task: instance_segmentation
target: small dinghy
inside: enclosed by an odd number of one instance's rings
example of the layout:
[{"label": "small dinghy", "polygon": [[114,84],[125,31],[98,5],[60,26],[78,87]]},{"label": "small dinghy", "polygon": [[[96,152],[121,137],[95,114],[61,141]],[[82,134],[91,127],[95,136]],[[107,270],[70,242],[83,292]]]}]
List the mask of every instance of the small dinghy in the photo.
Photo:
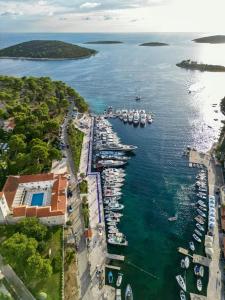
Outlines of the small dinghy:
[{"label": "small dinghy", "polygon": [[193,238],[199,243],[201,243],[201,239],[195,234],[193,234]]},{"label": "small dinghy", "polygon": [[199,271],[199,275],[202,277],[204,277],[204,267],[202,266],[200,266]]},{"label": "small dinghy", "polygon": [[190,264],[190,260],[188,256],[187,255],[184,259],[185,268],[188,269]]},{"label": "small dinghy", "polygon": [[186,292],[186,284],[184,279],[181,275],[177,275],[176,278],[177,281],[180,287]]},{"label": "small dinghy", "polygon": [[108,274],[108,280],[109,284],[112,284],[113,282],[113,273],[110,271]]},{"label": "small dinghy", "polygon": [[117,281],[116,282],[116,286],[119,287],[120,287],[120,286],[122,282],[123,274],[122,273],[118,273]]},{"label": "small dinghy", "polygon": [[185,294],[183,290],[181,290],[180,293],[180,299],[182,300],[186,300],[186,298]]},{"label": "small dinghy", "polygon": [[125,295],[125,300],[133,300],[133,294],[130,284],[128,284],[126,288]]},{"label": "small dinghy", "polygon": [[201,279],[197,279],[197,288],[199,292],[202,291],[202,283]]},{"label": "small dinghy", "polygon": [[189,248],[193,251],[195,251],[195,246],[193,241],[190,241],[189,244]]}]

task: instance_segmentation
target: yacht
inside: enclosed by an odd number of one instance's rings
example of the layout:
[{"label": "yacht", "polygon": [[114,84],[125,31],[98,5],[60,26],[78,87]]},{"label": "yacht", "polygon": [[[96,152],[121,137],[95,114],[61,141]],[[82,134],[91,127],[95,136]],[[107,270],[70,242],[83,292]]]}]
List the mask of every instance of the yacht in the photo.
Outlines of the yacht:
[{"label": "yacht", "polygon": [[199,243],[201,243],[201,240],[195,233],[192,235],[195,240]]},{"label": "yacht", "polygon": [[198,223],[196,223],[196,227],[201,231],[204,232],[204,227]]},{"label": "yacht", "polygon": [[114,160],[99,160],[97,164],[98,167],[119,167],[123,166],[127,163],[126,161]]},{"label": "yacht", "polygon": [[195,229],[194,232],[200,237],[202,237],[202,233],[197,229]]},{"label": "yacht", "polygon": [[147,120],[150,125],[153,121],[151,115],[149,115],[151,114],[147,115]]},{"label": "yacht", "polygon": [[181,275],[177,275],[176,278],[177,281],[180,287],[186,292],[186,284],[184,279]]},{"label": "yacht", "polygon": [[104,209],[107,210],[119,211],[124,209],[124,205],[123,204],[119,204],[118,202],[116,203],[112,203],[114,204],[109,203],[107,207]]},{"label": "yacht", "polygon": [[139,114],[136,110],[133,117],[133,123],[135,124],[139,124]]},{"label": "yacht", "polygon": [[128,122],[131,123],[133,122],[133,116],[134,118],[133,113],[134,112],[130,112],[128,116]]},{"label": "yacht", "polygon": [[140,123],[141,125],[145,125],[146,123],[146,116],[145,112],[141,112],[140,115]]},{"label": "yacht", "polygon": [[205,221],[201,216],[197,216],[196,218],[195,216],[195,220],[200,224],[202,225],[206,222]]},{"label": "yacht", "polygon": [[202,211],[199,209],[197,209],[198,214],[203,217],[205,218],[206,216],[206,214]]},{"label": "yacht", "polygon": [[121,246],[128,246],[128,242],[125,237],[121,236],[117,236],[115,235],[112,237],[108,238],[108,240],[107,240],[109,244]]},{"label": "yacht", "polygon": [[185,256],[184,260],[185,268],[188,269],[190,264],[190,260],[188,256]]}]

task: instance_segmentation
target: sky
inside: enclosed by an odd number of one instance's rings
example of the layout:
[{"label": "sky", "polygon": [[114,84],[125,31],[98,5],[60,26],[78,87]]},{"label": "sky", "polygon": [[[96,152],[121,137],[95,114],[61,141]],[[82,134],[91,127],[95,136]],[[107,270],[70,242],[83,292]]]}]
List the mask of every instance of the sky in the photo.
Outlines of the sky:
[{"label": "sky", "polygon": [[41,0],[37,1],[27,0],[0,0],[0,32],[202,32],[225,33],[225,20],[224,16],[225,8],[225,0],[86,0]]}]

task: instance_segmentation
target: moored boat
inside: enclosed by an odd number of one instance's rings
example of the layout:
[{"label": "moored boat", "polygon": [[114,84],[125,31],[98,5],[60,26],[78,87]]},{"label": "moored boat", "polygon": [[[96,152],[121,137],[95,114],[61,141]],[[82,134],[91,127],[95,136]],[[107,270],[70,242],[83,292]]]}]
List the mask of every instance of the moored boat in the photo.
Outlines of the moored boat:
[{"label": "moored boat", "polygon": [[197,280],[197,287],[198,291],[202,291],[202,282],[200,278],[198,279]]},{"label": "moored boat", "polygon": [[112,284],[113,282],[113,273],[110,271],[109,270],[108,276],[108,280],[109,284]]},{"label": "moored boat", "polygon": [[133,294],[132,289],[130,285],[131,284],[128,284],[125,291],[125,300],[133,300]]},{"label": "moored boat", "polygon": [[201,239],[195,234],[192,235],[195,240],[199,243],[201,243]]},{"label": "moored boat", "polygon": [[177,275],[176,278],[177,281],[180,287],[186,292],[186,284],[184,279],[181,275]]},{"label": "moored boat", "polygon": [[186,300],[186,298],[185,294],[183,290],[180,290],[180,300]]},{"label": "moored boat", "polygon": [[195,251],[195,246],[193,241],[190,241],[189,244],[189,248],[193,251]]},{"label": "moored boat", "polygon": [[119,287],[120,287],[121,283],[122,283],[123,275],[122,273],[118,273],[117,281],[116,282],[116,286]]}]

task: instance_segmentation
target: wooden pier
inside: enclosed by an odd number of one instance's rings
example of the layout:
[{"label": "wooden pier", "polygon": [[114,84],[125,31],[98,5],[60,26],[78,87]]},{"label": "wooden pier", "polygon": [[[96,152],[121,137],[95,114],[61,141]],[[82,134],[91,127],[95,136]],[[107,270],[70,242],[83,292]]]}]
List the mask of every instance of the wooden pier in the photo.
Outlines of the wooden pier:
[{"label": "wooden pier", "polygon": [[107,253],[106,256],[107,259],[113,260],[124,261],[125,260],[125,256],[121,255],[111,254]]},{"label": "wooden pier", "polygon": [[205,300],[208,298],[205,296],[196,294],[190,293],[190,296],[191,300]]},{"label": "wooden pier", "polygon": [[122,269],[120,267],[111,265],[105,265],[106,268],[120,271]]},{"label": "wooden pier", "polygon": [[193,257],[193,263],[195,263],[200,264],[204,266],[209,267],[209,266],[211,262],[211,260],[209,258],[202,256],[194,254]]},{"label": "wooden pier", "polygon": [[190,255],[188,250],[181,247],[179,247],[178,250],[178,252],[186,256],[188,256],[192,258],[193,259],[193,263],[195,263],[200,264],[204,266],[209,267],[211,260],[209,258],[199,255],[196,254]]}]

